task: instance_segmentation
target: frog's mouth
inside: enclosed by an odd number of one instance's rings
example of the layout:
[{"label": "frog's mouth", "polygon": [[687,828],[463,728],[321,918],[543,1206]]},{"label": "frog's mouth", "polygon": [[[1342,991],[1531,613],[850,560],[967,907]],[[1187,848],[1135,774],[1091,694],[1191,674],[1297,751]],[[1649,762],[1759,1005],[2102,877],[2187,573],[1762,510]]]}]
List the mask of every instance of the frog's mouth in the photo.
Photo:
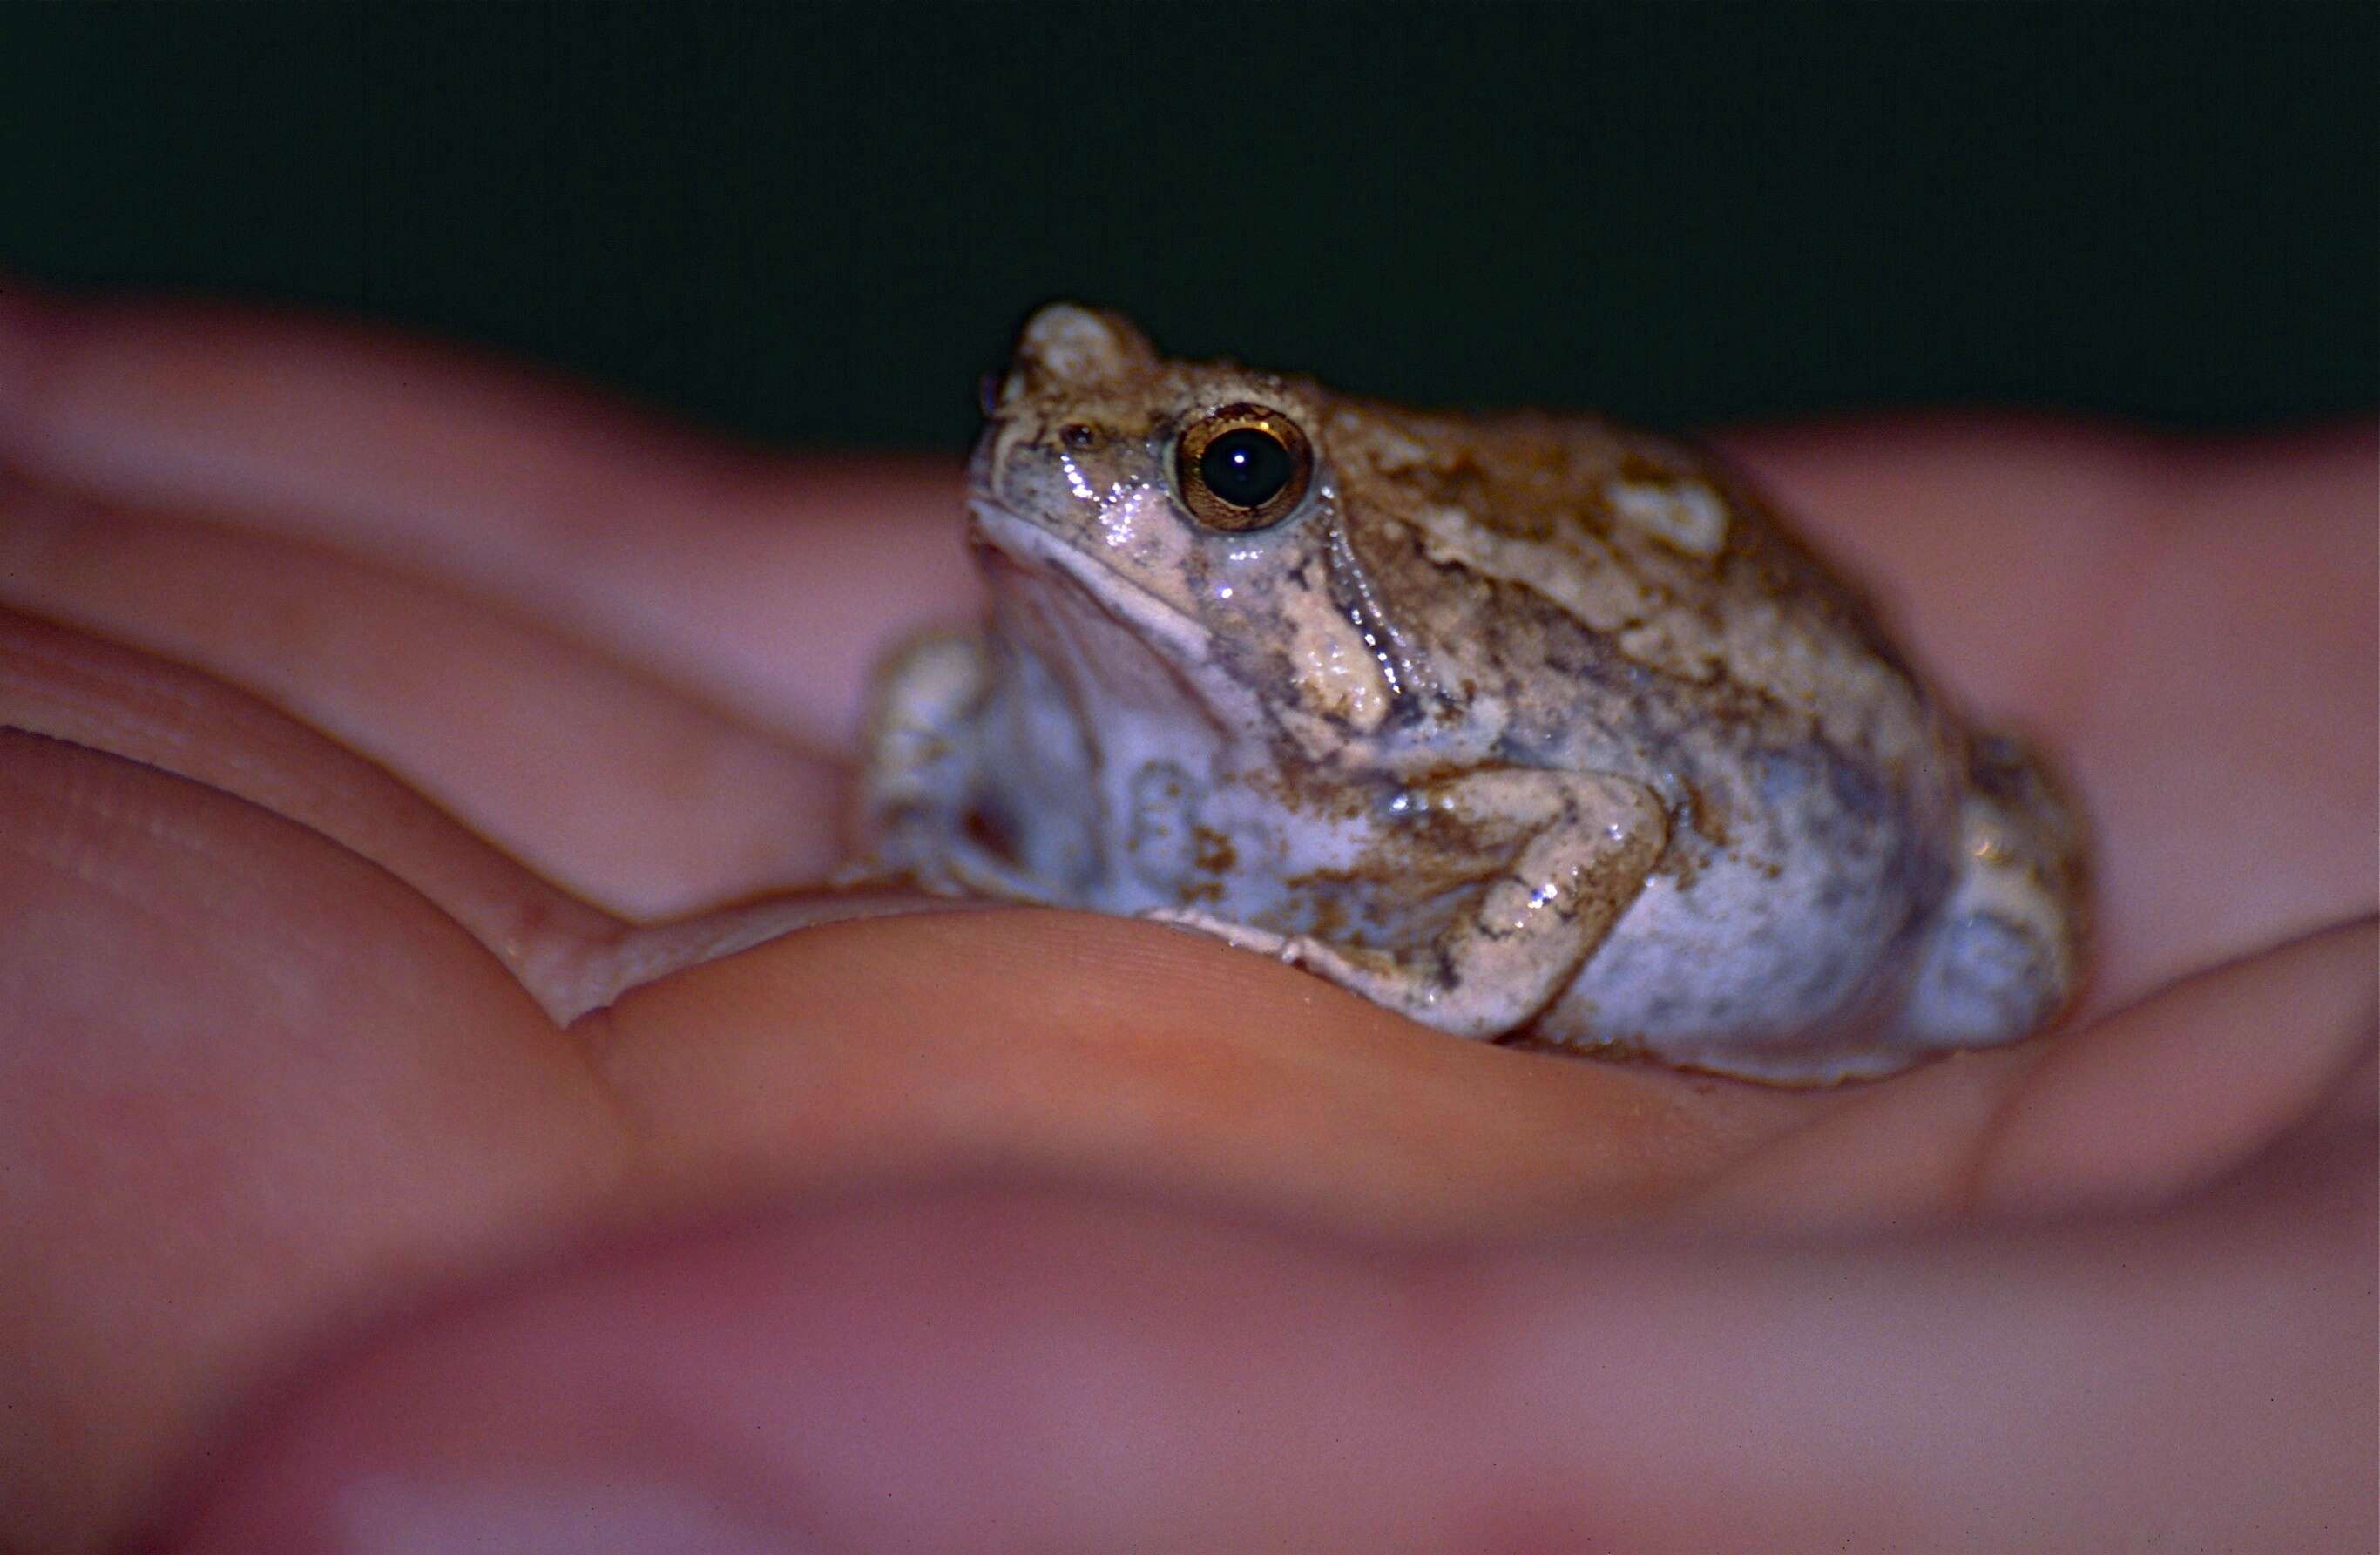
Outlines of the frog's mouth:
[{"label": "frog's mouth", "polygon": [[1131,631],[1178,662],[1192,663],[1205,662],[1211,638],[1203,626],[1137,584],[1052,535],[1048,529],[987,498],[978,497],[969,504],[976,539],[1026,572],[1062,578]]},{"label": "frog's mouth", "polygon": [[1203,720],[1223,728],[1245,727],[1258,712],[1246,689],[1217,671],[1214,637],[1204,625],[1099,561],[990,499],[977,495],[969,503],[973,539],[980,548],[998,629],[1032,650],[1084,692],[1097,687],[1099,701],[1126,700],[1153,710],[1190,702]]}]

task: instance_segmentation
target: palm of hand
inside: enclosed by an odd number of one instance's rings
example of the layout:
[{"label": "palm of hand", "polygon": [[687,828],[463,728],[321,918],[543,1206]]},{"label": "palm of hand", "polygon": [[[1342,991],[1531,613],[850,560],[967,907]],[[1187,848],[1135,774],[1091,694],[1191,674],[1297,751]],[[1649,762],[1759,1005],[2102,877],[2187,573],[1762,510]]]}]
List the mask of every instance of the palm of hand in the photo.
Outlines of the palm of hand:
[{"label": "palm of hand", "polygon": [[[215,673],[377,758],[385,772],[217,681],[31,618],[7,627],[0,773],[9,1015],[0,1101],[0,1232],[22,1256],[4,1287],[27,1337],[0,1379],[13,1419],[67,1419],[71,1429],[7,1440],[0,1476],[49,1488],[0,1534],[67,1548],[119,1526],[162,1471],[306,1337],[599,1226],[764,1196],[806,1208],[770,1236],[919,1238],[961,1268],[1097,1223],[1112,1267],[1042,1277],[1084,1299],[1160,1261],[1262,1263],[1265,1277],[1181,1313],[1178,1342],[1301,1316],[1245,1309],[1245,1289],[1330,1291],[1339,1326],[1367,1298],[1333,1236],[1572,1233],[1628,1218],[1759,1228],[1690,1256],[1744,1261],[1742,1332],[1771,1346],[1793,1332],[1760,1283],[1818,1255],[1765,1239],[1858,1230],[1888,1273],[1933,1269],[2015,1212],[2120,1212],[2123,1234],[2215,1246],[2202,1188],[2282,1144],[2369,1123],[2374,757],[2370,441],[2191,450],[2041,427],[1937,424],[1741,444],[1855,569],[1890,583],[1923,658],[2066,757],[2100,831],[2098,979],[2065,1035],[1841,1093],[1791,1094],[1446,1041],[1296,973],[1152,926],[1024,911],[861,919],[754,943],[785,920],[774,907],[631,928],[817,878],[836,850],[838,779],[868,660],[903,628],[967,609],[949,476],[904,465],[778,465],[653,431],[481,367],[303,326],[174,312],[54,310],[0,321],[1,602]],[[955,1172],[1075,1185],[864,1209],[819,1190]],[[1617,1291],[1597,1317],[1616,1340],[1689,1254],[1630,1245],[1597,1264]],[[2100,1241],[2013,1245],[1979,1276],[2019,1311]],[[958,1289],[910,1318],[997,1328],[1002,1295]],[[1395,1498],[1324,1477],[1307,1509],[1385,1506]],[[1301,1228],[1286,1245],[1212,1217],[1254,1210]],[[1656,1504],[1632,1530],[1691,1544]],[[1371,1416],[1391,1464],[1399,1415],[1388,1400]]]}]

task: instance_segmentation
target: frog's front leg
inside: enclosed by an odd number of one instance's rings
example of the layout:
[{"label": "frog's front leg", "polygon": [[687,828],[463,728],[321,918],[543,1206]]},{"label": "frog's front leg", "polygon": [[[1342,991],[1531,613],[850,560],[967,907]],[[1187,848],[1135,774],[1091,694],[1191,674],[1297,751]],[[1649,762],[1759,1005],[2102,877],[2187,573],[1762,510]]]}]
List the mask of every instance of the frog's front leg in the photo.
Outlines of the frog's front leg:
[{"label": "frog's front leg", "polygon": [[875,686],[857,792],[858,859],[835,876],[842,886],[899,883],[942,894],[978,894],[1031,900],[1045,894],[1023,871],[985,844],[982,720],[992,677],[990,658],[980,633],[943,632],[918,638],[883,666]]},{"label": "frog's front leg", "polygon": [[1558,999],[1638,893],[1667,844],[1668,815],[1651,791],[1629,778],[1499,767],[1423,786],[1409,796],[1414,814],[1390,828],[1374,854],[1391,879],[1446,885],[1459,893],[1457,909],[1417,942],[1401,945],[1343,942],[1330,936],[1269,934],[1192,910],[1168,909],[1150,915],[1197,928],[1299,965],[1425,1024],[1460,1036],[1488,1037],[1516,1029]]}]

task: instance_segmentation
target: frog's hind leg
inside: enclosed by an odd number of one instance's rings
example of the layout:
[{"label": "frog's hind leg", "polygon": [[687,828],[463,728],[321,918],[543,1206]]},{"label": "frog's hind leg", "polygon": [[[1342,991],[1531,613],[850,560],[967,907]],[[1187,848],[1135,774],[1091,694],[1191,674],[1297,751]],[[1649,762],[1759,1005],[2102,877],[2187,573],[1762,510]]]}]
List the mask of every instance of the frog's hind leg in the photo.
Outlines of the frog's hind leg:
[{"label": "frog's hind leg", "polygon": [[2085,924],[2082,831],[2079,819],[2034,752],[2014,738],[1988,735],[1975,738],[1970,755],[1970,784],[1962,812],[1957,879],[1938,912],[1898,1027],[1905,1041],[1945,1048],[1982,1046],[2016,1039],[2043,1026],[2071,996],[2081,978]]},{"label": "frog's hind leg", "polygon": [[1426,787],[1426,814],[1446,824],[1441,832],[1423,823],[1398,843],[1413,876],[1427,879],[1462,868],[1476,871],[1453,916],[1423,943],[1393,946],[1348,943],[1248,928],[1195,909],[1163,908],[1145,916],[1192,927],[1297,965],[1426,1025],[1463,1037],[1496,1037],[1525,1026],[1563,992],[1641,888],[1667,843],[1667,816],[1651,792],[1632,780],[1609,775],[1491,768]]}]

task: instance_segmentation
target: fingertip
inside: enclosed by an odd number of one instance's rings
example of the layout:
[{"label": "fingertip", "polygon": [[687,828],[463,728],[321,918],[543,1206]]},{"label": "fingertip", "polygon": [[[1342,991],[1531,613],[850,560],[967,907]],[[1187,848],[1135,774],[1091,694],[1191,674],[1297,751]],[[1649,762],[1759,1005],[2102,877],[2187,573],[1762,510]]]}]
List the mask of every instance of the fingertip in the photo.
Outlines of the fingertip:
[{"label": "fingertip", "polygon": [[71,350],[88,336],[95,313],[78,298],[30,280],[17,272],[0,271],[0,458],[20,463],[28,474],[43,477],[60,439],[54,412],[55,386],[70,366]]},{"label": "fingertip", "polygon": [[35,336],[46,311],[33,288],[16,273],[0,270],[0,418],[11,417],[19,409],[30,382]]},{"label": "fingertip", "polygon": [[46,290],[16,270],[0,267],[0,327],[13,327],[18,313],[34,309]]}]

